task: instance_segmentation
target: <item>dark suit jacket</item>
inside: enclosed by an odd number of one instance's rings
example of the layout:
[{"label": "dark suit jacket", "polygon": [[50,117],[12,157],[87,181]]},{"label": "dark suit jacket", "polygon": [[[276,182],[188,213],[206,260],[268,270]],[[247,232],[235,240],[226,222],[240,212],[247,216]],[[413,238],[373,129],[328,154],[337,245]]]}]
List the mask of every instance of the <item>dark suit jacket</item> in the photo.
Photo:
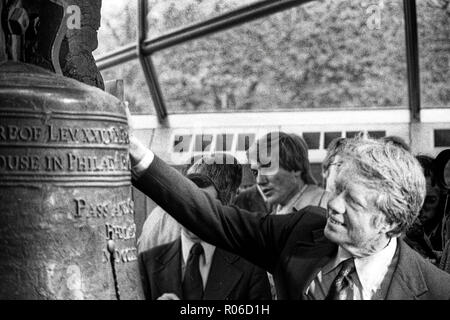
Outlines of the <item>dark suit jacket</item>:
[{"label": "dark suit jacket", "polygon": [[[161,160],[156,156],[154,161],[143,175],[134,184],[162,207],[183,225],[207,242],[239,255],[273,274],[279,299],[306,299],[305,292],[312,280],[326,263],[333,259],[337,251],[338,246],[324,237],[323,230],[326,223],[325,210],[318,207],[308,207],[292,214],[284,215],[270,215],[263,217],[257,213],[247,212],[236,207],[224,206],[203,192],[191,182]],[[387,299],[450,299],[450,275],[432,265],[411,249],[399,239],[398,260],[387,295]]]},{"label": "dark suit jacket", "polygon": [[[216,247],[214,252],[210,269],[204,293],[203,300],[267,300],[271,299],[270,287],[266,272],[241,258],[235,255]],[[142,253],[139,258],[140,260],[141,270],[144,281],[144,291],[147,299],[156,299],[165,293],[174,293],[182,300],[181,271],[181,240],[179,239],[169,243],[158,246]]]},{"label": "dark suit jacket", "polygon": [[257,188],[256,184],[240,192],[236,198],[233,204],[239,207],[239,208],[254,212],[261,212],[268,215],[271,211],[270,207],[264,200]]}]

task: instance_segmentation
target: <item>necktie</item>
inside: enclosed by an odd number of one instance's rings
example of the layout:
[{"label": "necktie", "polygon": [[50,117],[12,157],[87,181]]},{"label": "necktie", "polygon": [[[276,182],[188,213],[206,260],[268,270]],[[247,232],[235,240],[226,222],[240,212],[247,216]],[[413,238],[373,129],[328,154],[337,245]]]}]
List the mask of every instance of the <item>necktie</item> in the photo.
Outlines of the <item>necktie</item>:
[{"label": "necktie", "polygon": [[354,259],[350,258],[341,263],[342,266],[338,274],[334,280],[326,297],[325,296],[325,300],[343,300],[343,295],[345,290],[350,286],[351,282],[350,276],[355,270]]},{"label": "necktie", "polygon": [[204,251],[202,245],[199,243],[195,243],[192,247],[190,251],[186,265],[184,280],[182,285],[183,295],[184,300],[198,300],[202,299],[203,295],[203,285],[201,276],[199,268],[199,259]]}]

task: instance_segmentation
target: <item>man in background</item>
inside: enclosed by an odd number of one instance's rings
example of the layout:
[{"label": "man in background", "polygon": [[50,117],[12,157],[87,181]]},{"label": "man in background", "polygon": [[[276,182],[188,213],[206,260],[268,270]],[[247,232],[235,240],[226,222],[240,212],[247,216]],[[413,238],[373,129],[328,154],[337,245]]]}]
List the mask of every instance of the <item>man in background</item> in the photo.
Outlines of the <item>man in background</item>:
[{"label": "man in background", "polygon": [[[195,161],[193,165],[186,170],[187,175],[195,173],[203,174],[211,178],[215,185],[216,185],[225,204],[231,204],[234,199],[242,178],[242,166],[238,163],[236,158],[229,154],[223,153],[214,153],[216,154],[206,155]],[[181,231],[181,226],[168,214],[159,206],[154,208],[145,221],[142,230],[141,234],[137,241],[138,252],[143,252],[156,246],[170,242],[178,238]]]},{"label": "man in background", "polygon": [[285,214],[290,213],[294,210],[299,210],[311,205],[326,208],[329,194],[318,186],[312,174],[308,156],[308,147],[302,138],[294,134],[289,134],[282,132],[273,132],[267,134],[256,141],[250,148],[248,152],[250,164],[258,186],[264,195],[268,203],[273,209],[272,214]]},{"label": "man in background", "polygon": [[[173,241],[143,252],[138,256],[144,285],[144,292],[147,299],[174,300],[269,300],[271,295],[266,272],[241,258],[203,241],[187,229],[182,227],[181,234]],[[221,193],[212,180],[205,175],[199,174],[190,174],[186,176],[206,193],[225,204],[226,202],[221,197]]]}]

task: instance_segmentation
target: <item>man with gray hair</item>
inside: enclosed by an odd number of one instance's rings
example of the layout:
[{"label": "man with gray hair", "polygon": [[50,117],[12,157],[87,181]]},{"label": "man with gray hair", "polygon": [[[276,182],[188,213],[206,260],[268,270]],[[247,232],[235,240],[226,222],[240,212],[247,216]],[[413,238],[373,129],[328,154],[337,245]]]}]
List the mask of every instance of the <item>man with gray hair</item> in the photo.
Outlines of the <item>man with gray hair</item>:
[{"label": "man with gray hair", "polygon": [[405,244],[401,236],[417,216],[424,200],[425,192],[425,180],[420,165],[411,153],[389,142],[358,137],[348,141],[342,155],[343,161],[335,181],[335,186],[327,210],[317,207],[307,207],[293,214],[260,216],[252,213],[243,213],[239,208],[224,206],[205,194],[143,146],[131,135],[131,158],[134,172],[137,176],[134,185],[148,195],[177,220],[204,240],[237,254],[272,273],[274,277],[279,299],[355,299],[450,299],[450,275],[434,266]]}]

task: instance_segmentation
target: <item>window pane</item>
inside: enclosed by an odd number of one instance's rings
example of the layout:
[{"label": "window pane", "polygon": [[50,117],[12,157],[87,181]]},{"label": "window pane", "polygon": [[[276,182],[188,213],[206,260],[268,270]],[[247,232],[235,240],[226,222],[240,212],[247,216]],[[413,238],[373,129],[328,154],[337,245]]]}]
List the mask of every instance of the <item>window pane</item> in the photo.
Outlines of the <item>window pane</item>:
[{"label": "window pane", "polygon": [[445,167],[444,170],[444,178],[446,182],[447,186],[450,186],[450,162],[448,162]]},{"label": "window pane", "polygon": [[372,138],[377,139],[382,138],[386,136],[386,132],[384,131],[368,131],[368,135]]},{"label": "window pane", "polygon": [[417,0],[418,31],[419,41],[419,54],[421,85],[421,105],[423,108],[450,107],[450,13],[450,8],[449,1],[443,0]]},{"label": "window pane", "polygon": [[147,19],[148,29],[147,38],[151,39],[174,30],[196,23],[206,20],[238,8],[259,1],[257,0],[148,0],[148,12]]},{"label": "window pane", "polygon": [[322,164],[320,163],[311,163],[310,165],[311,171],[313,176],[319,184],[319,186],[324,187],[322,183],[323,179],[322,172]]},{"label": "window pane", "polygon": [[194,151],[197,152],[209,151],[211,147],[213,136],[211,135],[196,135],[195,140]]},{"label": "window pane", "polygon": [[153,104],[140,63],[136,60],[131,62],[119,65],[113,68],[102,71],[102,75],[105,81],[123,79],[124,81],[124,86],[125,100],[129,102],[130,112],[134,114],[155,114],[155,110]]},{"label": "window pane", "polygon": [[102,2],[101,13],[101,24],[98,33],[98,48],[94,51],[94,55],[101,55],[117,49],[122,46],[135,42],[137,39],[137,0],[105,0]]},{"label": "window pane", "polygon": [[330,144],[332,140],[336,138],[340,138],[341,136],[341,132],[325,132],[325,135],[324,148],[327,149],[329,144]]},{"label": "window pane", "polygon": [[154,60],[169,113],[263,110],[291,110],[305,108],[331,108],[393,106],[407,107],[407,91],[403,8],[401,0],[385,1],[378,5],[369,5],[359,1],[336,0],[332,1],[314,1],[309,4],[284,11],[232,29],[170,48],[155,54]]},{"label": "window pane", "polygon": [[236,150],[239,151],[247,151],[252,144],[254,143],[255,139],[255,134],[239,134],[238,137],[237,147]]},{"label": "window pane", "polygon": [[231,134],[221,134],[216,136],[216,147],[215,151],[222,152],[227,151],[231,151],[231,148],[233,140],[233,135]]},{"label": "window pane", "polygon": [[347,131],[345,137],[348,138],[352,138],[356,136],[361,132],[359,131]]},{"label": "window pane", "polygon": [[450,147],[450,130],[434,130],[434,135],[435,147]]},{"label": "window pane", "polygon": [[176,135],[174,141],[174,152],[180,153],[184,153],[189,152],[190,144],[192,139],[192,135]]},{"label": "window pane", "polygon": [[315,132],[317,133],[303,133],[303,137],[308,146],[308,149],[312,150],[316,150],[320,148],[320,132]]}]

